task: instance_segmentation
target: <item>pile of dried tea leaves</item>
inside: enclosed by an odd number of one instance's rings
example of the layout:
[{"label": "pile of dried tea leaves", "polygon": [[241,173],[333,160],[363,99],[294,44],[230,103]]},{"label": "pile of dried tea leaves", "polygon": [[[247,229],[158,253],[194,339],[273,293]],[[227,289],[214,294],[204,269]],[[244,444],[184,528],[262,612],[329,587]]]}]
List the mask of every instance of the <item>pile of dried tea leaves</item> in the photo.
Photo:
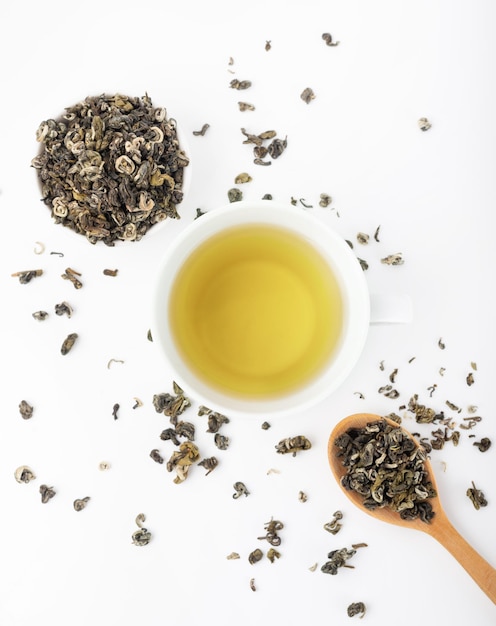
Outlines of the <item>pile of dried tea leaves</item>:
[{"label": "pile of dried tea leaves", "polygon": [[418,518],[427,523],[435,516],[428,499],[437,496],[424,465],[427,455],[426,451],[419,445],[402,429],[383,420],[368,423],[364,428],[352,428],[335,439],[335,445],[339,450],[338,455],[347,471],[340,481],[344,488],[360,494],[363,498],[363,505],[370,510],[386,506],[399,513],[401,519],[412,520]]},{"label": "pile of dried tea leaves", "polygon": [[64,115],[58,120],[51,119],[41,122],[36,134],[37,141],[42,144],[41,153],[31,161],[40,180],[43,199],[56,223],[62,224],[83,235],[93,244],[100,241],[112,246],[116,240],[137,241],[155,224],[167,218],[179,218],[176,207],[183,199],[183,174],[189,161],[179,143],[175,120],[169,119],[165,108],[155,108],[147,95],[140,98],[116,94],[91,97],[67,109]]}]

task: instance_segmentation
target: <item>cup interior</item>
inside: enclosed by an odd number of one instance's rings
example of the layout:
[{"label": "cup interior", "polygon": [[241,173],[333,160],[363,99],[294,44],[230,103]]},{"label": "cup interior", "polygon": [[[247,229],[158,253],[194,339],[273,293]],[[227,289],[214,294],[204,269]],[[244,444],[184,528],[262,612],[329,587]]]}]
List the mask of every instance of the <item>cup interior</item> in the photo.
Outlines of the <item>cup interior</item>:
[{"label": "cup interior", "polygon": [[[361,354],[368,331],[370,315],[370,303],[367,285],[358,261],[348,244],[334,231],[312,215],[294,207],[265,200],[253,202],[247,201],[236,202],[208,212],[193,222],[179,234],[170,246],[158,270],[154,287],[152,307],[152,335],[175,377],[176,382],[202,404],[231,415],[264,415],[287,414],[305,409],[331,394],[347,377]],[[343,327],[338,344],[326,364],[316,376],[303,386],[282,396],[246,398],[211,387],[188,367],[181,355],[175,341],[168,316],[170,294],[177,274],[192,252],[205,241],[224,230],[240,225],[264,225],[288,229],[310,243],[326,261],[337,280],[341,292],[343,311]]]}]

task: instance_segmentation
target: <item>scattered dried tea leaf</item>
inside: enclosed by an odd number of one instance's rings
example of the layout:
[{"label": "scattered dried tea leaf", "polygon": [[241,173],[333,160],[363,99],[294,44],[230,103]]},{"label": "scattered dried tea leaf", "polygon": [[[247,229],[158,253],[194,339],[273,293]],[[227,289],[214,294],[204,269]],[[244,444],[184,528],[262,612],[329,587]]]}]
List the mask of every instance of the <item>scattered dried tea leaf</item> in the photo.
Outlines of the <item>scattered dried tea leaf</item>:
[{"label": "scattered dried tea leaf", "polygon": [[421,117],[418,121],[418,125],[421,131],[426,131],[430,129],[432,125],[426,117]]},{"label": "scattered dried tea leaf", "polygon": [[[474,416],[472,415],[471,417],[463,418],[462,422],[459,427],[465,430],[469,430],[473,428],[476,424],[480,422],[482,418],[479,416]],[[475,409],[478,407],[474,407]],[[469,413],[471,412],[469,409]]]},{"label": "scattered dried tea leaf", "polygon": [[204,136],[209,128],[211,126],[207,123],[204,123],[200,130],[194,131],[191,133],[195,136]]},{"label": "scattered dried tea leaf", "polygon": [[388,385],[383,386],[378,389],[378,392],[388,398],[393,399],[397,399],[400,395],[398,391],[388,384]]},{"label": "scattered dried tea leaf", "polygon": [[281,537],[277,534],[279,530],[283,529],[284,526],[283,523],[278,520],[272,519],[264,525],[265,530],[267,531],[266,535],[258,537],[259,540],[267,540],[270,545],[275,546],[279,546],[281,543]]},{"label": "scattered dried tea leaf", "polygon": [[67,355],[72,349],[78,337],[78,333],[70,333],[65,339],[62,344],[61,349],[60,351],[62,355]]},{"label": "scattered dried tea leaf", "polygon": [[453,431],[450,435],[447,428],[443,429],[439,428],[431,433],[434,438],[430,440],[430,444],[433,449],[439,450],[443,449],[445,442],[452,441],[453,445],[457,446],[459,441],[460,435],[460,431]]},{"label": "scattered dried tea leaf", "polygon": [[303,503],[307,502],[308,498],[307,494],[304,492],[300,490],[298,494],[298,498],[299,502]]},{"label": "scattered dried tea leaf", "polygon": [[30,282],[33,278],[41,276],[43,273],[43,269],[36,269],[38,270],[33,270],[21,271],[11,274],[12,277],[18,277],[20,284],[26,284]]},{"label": "scattered dried tea leaf", "polygon": [[167,393],[154,394],[152,402],[157,413],[163,413],[170,418],[173,424],[177,423],[176,418],[186,410],[191,404],[190,400],[184,395],[184,391],[173,380],[173,391],[175,395]]},{"label": "scattered dried tea leaf", "polygon": [[207,476],[209,474],[216,468],[218,464],[218,460],[216,457],[212,456],[212,457],[205,458],[197,464],[200,466],[204,467],[207,471],[205,475]]},{"label": "scattered dried tea leaf", "polygon": [[255,110],[255,106],[249,103],[240,101],[238,103],[239,110],[243,112],[246,111],[251,111]]},{"label": "scattered dried tea leaf", "polygon": [[277,549],[271,548],[270,548],[267,553],[267,558],[271,561],[269,562],[274,563],[277,558],[278,560],[281,556],[281,553],[276,550]]},{"label": "scattered dried tea leaf", "polygon": [[316,97],[314,92],[312,91],[314,90],[309,87],[308,87],[304,89],[300,95],[300,97],[305,103],[309,104]]},{"label": "scattered dried tea leaf", "polygon": [[26,401],[22,400],[19,405],[19,411],[21,415],[22,418],[26,420],[31,418],[33,415],[34,410],[32,406]]},{"label": "scattered dried tea leaf", "polygon": [[385,416],[384,417],[393,421],[398,424],[399,424],[402,422],[402,418],[398,415],[396,413],[392,412],[393,413],[388,414]]},{"label": "scattered dried tea leaf", "polygon": [[107,369],[110,369],[111,365],[114,363],[124,364],[125,362],[125,361],[121,359],[112,358],[108,361],[107,365]]},{"label": "scattered dried tea leaf", "polygon": [[472,487],[467,490],[466,495],[469,497],[473,504],[475,509],[478,510],[482,507],[486,507],[488,503],[485,497],[483,492],[477,488],[472,480]]},{"label": "scattered dried tea leaf", "polygon": [[73,285],[75,289],[81,289],[83,285],[79,278],[82,274],[72,269],[69,266],[61,276],[65,280],[69,280]]},{"label": "scattered dried tea leaf", "polygon": [[176,475],[173,482],[178,485],[186,480],[192,465],[197,462],[200,456],[198,448],[192,441],[187,441],[180,444],[178,451],[174,451],[166,465],[167,471],[171,472],[175,469]]},{"label": "scattered dried tea leaf", "polygon": [[283,153],[287,146],[287,137],[283,140],[277,138],[273,139],[267,148],[267,152],[271,158],[276,159]]},{"label": "scattered dried tea leaf", "polygon": [[43,310],[38,310],[40,311],[33,312],[32,315],[33,318],[38,321],[44,321],[48,316],[48,312]]},{"label": "scattered dried tea leaf", "polygon": [[250,564],[254,564],[260,561],[263,557],[263,551],[258,548],[254,550],[248,555],[248,560]]},{"label": "scattered dried tea leaf", "polygon": [[461,413],[462,409],[452,402],[448,400],[445,401],[446,405],[452,410],[458,412],[456,413]]},{"label": "scattered dried tea leaf", "polygon": [[237,499],[241,496],[243,495],[248,496],[250,493],[244,483],[240,481],[234,483],[233,487],[235,491],[236,492],[232,495],[233,499]]},{"label": "scattered dried tea leaf", "polygon": [[200,416],[207,415],[208,419],[208,428],[206,432],[212,433],[216,433],[219,431],[223,424],[227,424],[230,421],[228,417],[218,412],[214,411],[203,405],[199,406],[198,415]]},{"label": "scattered dried tea leaf", "polygon": [[294,457],[298,451],[307,450],[311,448],[311,443],[305,436],[299,435],[298,436],[286,438],[281,440],[275,447],[277,453],[284,454],[291,453]]},{"label": "scattered dried tea leaf", "polygon": [[247,183],[252,181],[252,178],[248,173],[244,172],[237,175],[234,180],[235,184],[242,184]]},{"label": "scattered dried tea leaf", "polygon": [[408,406],[408,410],[415,414],[415,418],[417,423],[431,423],[440,418],[444,414],[440,413],[437,413],[434,409],[426,407],[425,405],[418,404],[418,396],[419,395],[415,394],[410,398]]},{"label": "scattered dried tea leaf", "polygon": [[81,499],[78,499],[74,500],[73,505],[74,509],[78,512],[84,509],[90,498],[89,496],[88,496]]},{"label": "scattered dried tea leaf", "polygon": [[404,260],[402,257],[402,253],[394,253],[396,254],[391,254],[381,259],[381,263],[388,265],[390,265],[395,266],[404,264]]},{"label": "scattered dried tea leaf", "polygon": [[365,615],[366,609],[365,604],[362,602],[354,602],[356,603],[351,603],[347,608],[347,613],[349,617],[354,617],[354,616],[359,614],[359,615],[361,619]]},{"label": "scattered dried tea leaf", "polygon": [[55,314],[59,316],[61,316],[65,314],[69,318],[71,318],[73,311],[72,307],[66,302],[64,301],[60,303],[55,305],[54,310],[55,308]]},{"label": "scattered dried tea leaf", "polygon": [[237,188],[231,188],[228,192],[228,198],[230,203],[241,201],[243,198],[243,194],[241,190]]},{"label": "scattered dried tea leaf", "polygon": [[340,42],[338,41],[334,42],[330,33],[323,33],[322,36],[322,38],[325,42],[327,46],[331,46],[331,47],[339,45]]},{"label": "scattered dried tea leaf", "polygon": [[229,446],[230,441],[228,437],[223,435],[217,432],[214,436],[214,442],[216,446],[219,450],[226,450]]},{"label": "scattered dried tea leaf", "polygon": [[356,554],[356,550],[352,549],[342,548],[343,549],[334,550],[328,553],[328,560],[321,568],[321,572],[329,574],[336,575],[341,567],[350,567],[346,562]]},{"label": "scattered dried tea leaf", "polygon": [[324,208],[328,207],[332,202],[332,198],[329,194],[323,193],[321,193],[320,196],[319,205]]},{"label": "scattered dried tea leaf", "polygon": [[25,465],[24,465],[17,468],[14,473],[15,478],[18,483],[23,483],[27,484],[32,480],[36,479],[36,476],[31,468]]},{"label": "scattered dried tea leaf", "polygon": [[42,484],[39,489],[39,491],[41,495],[41,499],[42,503],[46,503],[52,498],[56,495],[56,493],[53,488],[48,486],[44,484]]},{"label": "scattered dried tea leaf", "polygon": [[477,447],[481,452],[485,452],[489,449],[491,445],[491,441],[489,438],[485,437],[478,442],[473,442],[473,445]]},{"label": "scattered dried tea leaf", "polygon": [[144,514],[141,513],[137,516],[136,521],[138,528],[132,535],[132,543],[137,546],[142,547],[147,545],[151,541],[152,535],[150,531],[143,527],[143,523],[146,519]]},{"label": "scattered dried tea leaf", "polygon": [[427,390],[429,391],[429,395],[431,398],[433,394],[437,388],[437,384],[434,384],[427,388]]},{"label": "scattered dried tea leaf", "polygon": [[324,525],[324,530],[334,535],[338,533],[342,527],[340,521],[343,517],[342,511],[337,510],[333,515],[333,519],[325,524]]},{"label": "scattered dried tea leaf", "polygon": [[230,83],[230,88],[238,90],[243,90],[248,89],[252,85],[251,81],[247,80],[243,80],[241,81],[237,79],[233,79]]},{"label": "scattered dried tea leaf", "polygon": [[158,449],[154,449],[150,452],[150,456],[156,463],[161,464],[165,463],[164,462],[164,458],[161,455]]}]

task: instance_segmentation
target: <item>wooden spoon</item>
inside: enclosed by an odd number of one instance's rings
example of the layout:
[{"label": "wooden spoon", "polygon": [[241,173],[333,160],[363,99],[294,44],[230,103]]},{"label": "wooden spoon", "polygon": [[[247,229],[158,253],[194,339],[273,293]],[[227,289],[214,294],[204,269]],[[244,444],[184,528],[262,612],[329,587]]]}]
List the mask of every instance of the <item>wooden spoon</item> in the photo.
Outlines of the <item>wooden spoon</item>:
[{"label": "wooden spoon", "polygon": [[[400,515],[388,507],[378,508],[370,510],[363,506],[363,497],[356,492],[347,490],[342,487],[344,492],[353,503],[367,513],[377,519],[394,524],[423,531],[430,535],[445,547],[463,567],[489,598],[496,604],[496,570],[475,551],[450,523],[440,503],[439,496],[428,499],[436,516],[430,523],[423,522],[418,518],[414,520],[403,520]],[[334,443],[337,438],[351,428],[363,428],[367,423],[383,419],[394,427],[399,426],[394,421],[373,414],[362,413],[349,416],[338,423],[333,430],[330,436],[328,446],[328,456],[331,469],[341,487],[341,477],[346,474],[347,468],[343,466],[338,454],[339,450]],[[428,473],[434,489],[438,492],[431,463],[427,459],[424,464],[425,469]],[[408,431],[402,430],[409,435]]]}]

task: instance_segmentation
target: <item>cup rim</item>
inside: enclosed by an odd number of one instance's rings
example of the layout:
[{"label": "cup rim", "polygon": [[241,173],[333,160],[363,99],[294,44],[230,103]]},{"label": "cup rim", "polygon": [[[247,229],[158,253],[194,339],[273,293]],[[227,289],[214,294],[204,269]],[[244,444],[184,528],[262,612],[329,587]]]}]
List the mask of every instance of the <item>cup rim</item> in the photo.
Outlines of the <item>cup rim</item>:
[{"label": "cup rim", "polygon": [[[202,404],[229,415],[241,417],[263,415],[272,417],[304,411],[332,394],[346,379],[361,355],[367,336],[370,318],[370,303],[368,287],[358,260],[342,236],[316,217],[290,205],[269,200],[242,200],[213,209],[191,223],[174,238],[159,264],[153,285],[151,310],[152,324],[151,330],[153,339],[166,363],[172,371],[177,384]],[[209,387],[192,372],[182,360],[175,345],[167,319],[168,295],[178,270],[184,261],[197,246],[218,232],[217,226],[221,223],[223,230],[233,226],[252,223],[282,226],[302,236],[310,238],[321,254],[330,264],[336,275],[345,301],[345,321],[341,344],[336,350],[329,364],[306,385],[283,396],[248,399],[225,393]],[[323,240],[333,245],[324,247]]]}]

